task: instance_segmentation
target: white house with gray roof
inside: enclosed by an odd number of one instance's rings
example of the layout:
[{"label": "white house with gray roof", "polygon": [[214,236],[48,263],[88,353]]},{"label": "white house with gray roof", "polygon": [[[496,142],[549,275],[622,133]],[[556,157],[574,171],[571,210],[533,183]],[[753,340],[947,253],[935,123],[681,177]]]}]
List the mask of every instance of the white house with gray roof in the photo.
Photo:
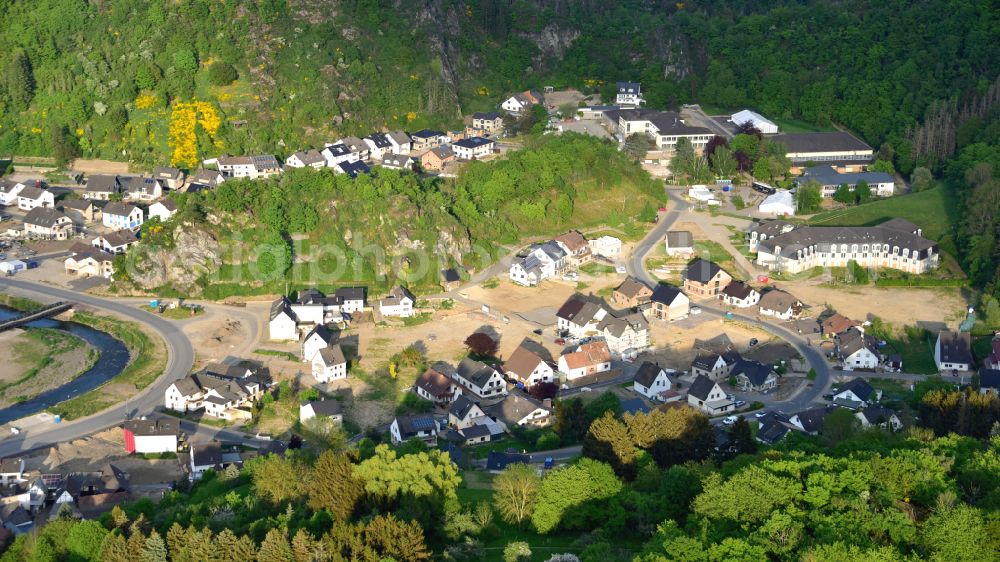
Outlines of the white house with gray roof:
[{"label": "white house with gray roof", "polygon": [[255,156],[221,156],[214,160],[224,177],[257,179],[270,177],[282,173],[281,165],[274,155],[257,155]]},{"label": "white house with gray roof", "polygon": [[456,382],[466,390],[481,398],[491,398],[507,396],[507,385],[501,374],[493,367],[467,357],[461,361],[455,370],[451,375]]},{"label": "white house with gray roof", "polygon": [[326,159],[320,151],[313,149],[307,149],[302,151],[296,152],[285,159],[285,167],[298,168],[310,167],[317,170],[328,166]]},{"label": "white house with gray roof", "polygon": [[891,174],[879,171],[859,172],[849,172],[841,173],[831,166],[825,165],[809,167],[794,181],[798,185],[805,185],[811,182],[816,182],[820,187],[822,197],[832,197],[841,185],[847,185],[850,191],[854,191],[859,183],[866,182],[874,195],[881,197],[888,197],[894,194],[895,181]]},{"label": "white house with gray roof", "polygon": [[558,244],[552,241],[530,245],[527,250],[512,261],[509,271],[509,277],[512,282],[525,286],[535,286],[542,280],[554,277],[564,268],[567,254]]}]

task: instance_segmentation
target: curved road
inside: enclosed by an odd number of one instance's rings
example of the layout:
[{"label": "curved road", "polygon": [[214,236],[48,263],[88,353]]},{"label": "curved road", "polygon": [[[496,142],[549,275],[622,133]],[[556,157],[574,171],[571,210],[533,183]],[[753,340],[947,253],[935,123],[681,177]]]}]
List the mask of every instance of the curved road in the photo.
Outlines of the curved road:
[{"label": "curved road", "polygon": [[[732,313],[732,318],[759,328],[787,342],[795,348],[816,372],[816,379],[792,398],[775,404],[790,412],[804,409],[820,397],[830,383],[831,369],[823,354],[816,348],[808,344],[807,340],[778,322],[766,320],[744,314],[718,306],[710,300],[691,303],[700,307],[705,315],[722,318],[728,313]],[[635,246],[626,263],[626,267],[628,274],[652,286],[658,283],[645,268],[645,256],[658,244],[663,243],[665,234],[690,205],[676,194],[668,190],[668,194],[674,206],[662,215],[655,227]]]},{"label": "curved road", "polygon": [[[162,375],[136,396],[128,400],[129,413],[136,415],[151,412],[162,403],[162,398],[167,387],[176,379],[188,374],[194,362],[195,354],[191,343],[176,324],[145,312],[130,303],[100,298],[68,290],[35,283],[4,278],[0,282],[0,291],[9,287],[14,288],[59,300],[65,300],[112,312],[144,324],[159,334],[165,343],[168,356],[167,365]],[[0,441],[0,458],[20,454],[33,449],[86,436],[124,422],[127,410],[119,404],[91,416],[59,424],[41,425],[26,428],[18,435]]]}]

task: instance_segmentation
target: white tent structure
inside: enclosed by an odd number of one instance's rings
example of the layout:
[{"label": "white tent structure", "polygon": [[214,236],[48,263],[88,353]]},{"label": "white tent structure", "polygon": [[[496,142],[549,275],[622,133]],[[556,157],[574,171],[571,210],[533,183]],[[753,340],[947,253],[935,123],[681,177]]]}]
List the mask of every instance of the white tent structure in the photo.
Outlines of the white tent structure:
[{"label": "white tent structure", "polygon": [[763,134],[778,134],[778,126],[774,123],[757,113],[746,109],[731,115],[730,122],[736,125],[739,125],[749,121]]},{"label": "white tent structure", "polygon": [[794,198],[792,192],[787,191],[779,191],[769,196],[763,200],[759,206],[759,211],[764,214],[779,216],[791,216],[795,214],[796,207]]}]

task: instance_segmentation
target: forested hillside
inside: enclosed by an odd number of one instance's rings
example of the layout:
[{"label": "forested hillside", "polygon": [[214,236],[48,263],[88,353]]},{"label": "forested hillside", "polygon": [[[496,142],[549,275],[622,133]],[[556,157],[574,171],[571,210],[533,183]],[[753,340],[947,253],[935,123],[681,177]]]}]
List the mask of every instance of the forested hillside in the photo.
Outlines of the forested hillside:
[{"label": "forested hillside", "polygon": [[[457,124],[461,113],[490,108],[509,92],[549,84],[607,91],[616,79],[640,79],[652,107],[671,107],[688,101],[726,109],[747,105],[775,117],[844,125],[877,146],[888,139],[895,148],[897,167],[907,173],[913,168],[908,130],[920,122],[933,101],[963,100],[985,89],[1000,72],[1000,16],[991,2],[949,0],[829,3],[705,1],[694,2],[509,0],[429,0],[421,3],[378,0],[149,1],[0,0],[0,43],[8,47],[0,58],[0,154],[81,155],[132,160],[144,165],[166,164],[180,147],[201,157],[222,152],[267,151],[282,154],[308,144],[382,127],[410,129]],[[196,126],[184,101],[206,103],[208,117]]]},{"label": "forested hillside", "polygon": [[458,264],[477,270],[494,261],[501,246],[516,243],[524,236],[553,236],[568,229],[602,225],[632,227],[635,218],[651,221],[663,199],[662,186],[610,144],[587,136],[570,134],[526,139],[526,147],[492,162],[472,162],[458,179],[426,177],[379,168],[354,180],[330,170],[295,169],[268,180],[228,180],[212,191],[175,195],[181,211],[163,225],[156,221],[145,223],[141,242],[116,264],[116,282],[120,288],[160,289],[219,298],[235,293],[281,293],[291,282],[291,288],[364,284],[373,292],[401,282],[415,289],[438,287],[440,270]]}]

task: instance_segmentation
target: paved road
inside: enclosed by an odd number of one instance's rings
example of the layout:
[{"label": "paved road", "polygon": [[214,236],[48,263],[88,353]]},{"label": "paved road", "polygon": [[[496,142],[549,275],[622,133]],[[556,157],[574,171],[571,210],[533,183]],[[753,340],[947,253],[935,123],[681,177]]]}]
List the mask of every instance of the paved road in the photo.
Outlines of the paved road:
[{"label": "paved road", "polygon": [[[786,341],[796,349],[816,372],[816,379],[789,400],[774,403],[775,407],[791,412],[806,408],[811,403],[821,397],[830,383],[831,367],[821,352],[816,348],[809,345],[807,340],[778,322],[767,321],[719,306],[713,301],[694,301],[691,305],[700,307],[704,315],[722,319],[728,313],[732,313],[732,319],[755,326]],[[658,219],[658,224],[635,247],[625,264],[628,274],[654,286],[658,283],[645,268],[644,259],[656,244],[663,243],[665,234],[679,217],[691,206],[674,192],[667,190],[674,207]],[[722,326],[719,331],[725,331]]]},{"label": "paved road", "polygon": [[[130,304],[27,281],[5,278],[0,281],[0,290],[14,288],[39,295],[44,299],[67,300],[117,314],[141,323],[158,333],[165,342],[168,357],[166,369],[160,377],[136,396],[127,401],[128,413],[134,416],[148,413],[161,404],[165,390],[174,380],[188,374],[194,362],[195,354],[191,343],[176,324],[143,311]],[[120,404],[88,417],[55,425],[26,428],[21,434],[0,441],[0,457],[15,455],[34,449],[87,436],[123,422],[126,415],[126,407]]]}]

